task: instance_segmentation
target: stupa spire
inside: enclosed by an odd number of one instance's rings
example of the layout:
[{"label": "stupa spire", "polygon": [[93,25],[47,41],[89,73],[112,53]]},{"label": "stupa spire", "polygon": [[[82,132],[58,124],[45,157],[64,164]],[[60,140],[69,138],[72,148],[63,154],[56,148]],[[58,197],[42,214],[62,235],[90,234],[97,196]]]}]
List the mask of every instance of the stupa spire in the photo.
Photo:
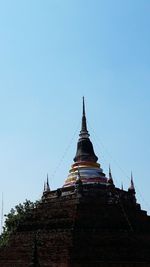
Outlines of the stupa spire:
[{"label": "stupa spire", "polygon": [[94,152],[93,146],[89,138],[90,134],[88,132],[87,127],[86,116],[85,109],[85,105],[84,96],[83,99],[83,106],[82,117],[81,130],[79,136],[79,138],[77,146],[77,150],[76,155],[74,159],[75,162],[86,161],[91,162],[97,162],[98,159]]},{"label": "stupa spire", "polygon": [[81,129],[79,134],[79,138],[77,143],[77,147],[76,154],[74,158],[74,163],[71,167],[69,174],[65,182],[64,187],[70,186],[71,185],[75,185],[73,186],[78,187],[80,185],[88,183],[89,184],[93,184],[98,183],[107,184],[108,180],[103,172],[103,170],[100,165],[98,162],[97,164],[98,158],[95,154],[94,150],[93,145],[89,137],[90,135],[88,132],[87,127],[86,116],[85,105],[85,101],[83,96],[82,109],[82,118]]},{"label": "stupa spire", "polygon": [[85,116],[85,104],[84,95],[83,98],[83,116]]},{"label": "stupa spire", "polygon": [[90,136],[87,129],[86,113],[85,110],[85,104],[84,95],[83,97],[83,105],[82,120],[81,128],[80,135],[79,133],[80,138],[88,138]]}]

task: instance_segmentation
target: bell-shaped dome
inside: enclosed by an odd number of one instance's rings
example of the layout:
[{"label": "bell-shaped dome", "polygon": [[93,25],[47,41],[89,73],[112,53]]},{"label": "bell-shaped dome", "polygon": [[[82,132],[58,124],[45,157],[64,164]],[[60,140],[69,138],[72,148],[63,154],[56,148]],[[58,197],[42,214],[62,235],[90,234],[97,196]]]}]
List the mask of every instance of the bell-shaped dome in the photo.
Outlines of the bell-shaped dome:
[{"label": "bell-shaped dome", "polygon": [[75,162],[82,161],[86,161],[97,162],[98,158],[95,154],[94,151],[92,143],[89,138],[80,138],[77,144],[77,150],[76,155],[74,159]]}]

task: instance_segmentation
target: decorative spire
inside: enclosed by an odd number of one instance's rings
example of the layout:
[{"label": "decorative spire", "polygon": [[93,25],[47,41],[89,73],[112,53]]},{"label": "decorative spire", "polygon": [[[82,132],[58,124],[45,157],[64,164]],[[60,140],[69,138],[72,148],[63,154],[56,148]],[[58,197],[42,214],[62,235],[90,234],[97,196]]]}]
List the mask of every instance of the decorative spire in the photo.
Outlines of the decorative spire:
[{"label": "decorative spire", "polygon": [[121,185],[121,190],[124,190],[123,186],[123,182]]},{"label": "decorative spire", "polygon": [[85,105],[84,96],[83,99],[83,106],[82,121],[81,128],[80,135],[79,133],[80,138],[89,138],[90,135],[89,134],[87,128],[86,116],[85,109]]},{"label": "decorative spire", "polygon": [[83,98],[83,116],[85,116],[85,106],[84,95]]},{"label": "decorative spire", "polygon": [[49,181],[48,174],[47,175],[47,179],[45,183],[44,181],[44,192],[42,193],[46,193],[50,191]]},{"label": "decorative spire", "polygon": [[46,186],[44,181],[44,193],[46,190]]},{"label": "decorative spire", "polygon": [[48,175],[47,173],[47,178],[46,187],[46,191],[50,191],[49,180]]},{"label": "decorative spire", "polygon": [[133,178],[132,171],[131,174],[131,187],[134,191],[135,189]]},{"label": "decorative spire", "polygon": [[85,107],[84,96],[83,99],[83,103],[82,120],[81,129],[78,140],[76,154],[74,158],[74,164],[72,165],[67,178],[65,181],[64,187],[73,186],[75,186],[75,190],[79,190],[80,185],[82,190],[82,185],[87,184],[104,184],[110,186],[110,184],[108,184],[108,179],[103,171],[100,164],[98,163],[97,162],[98,158],[95,154],[93,147],[93,145],[89,137],[89,134],[87,129],[86,118]]},{"label": "decorative spire", "polygon": [[132,171],[131,174],[131,182],[130,186],[128,190],[134,192],[135,194],[135,188],[133,178]]},{"label": "decorative spire", "polygon": [[109,163],[109,179],[112,179],[111,168]]},{"label": "decorative spire", "polygon": [[113,184],[114,184],[112,176],[110,164],[109,166],[109,176],[108,183]]}]

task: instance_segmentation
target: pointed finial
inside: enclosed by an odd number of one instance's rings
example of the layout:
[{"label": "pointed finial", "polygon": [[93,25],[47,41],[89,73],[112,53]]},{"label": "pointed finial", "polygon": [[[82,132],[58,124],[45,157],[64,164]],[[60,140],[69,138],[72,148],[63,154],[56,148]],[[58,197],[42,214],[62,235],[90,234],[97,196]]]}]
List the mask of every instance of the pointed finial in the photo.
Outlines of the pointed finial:
[{"label": "pointed finial", "polygon": [[83,98],[83,116],[85,116],[85,104],[84,95]]},{"label": "pointed finial", "polygon": [[132,170],[131,173],[131,188],[135,190],[134,184]]},{"label": "pointed finial", "polygon": [[47,187],[47,191],[50,191],[49,181],[48,174],[47,175],[47,185],[46,183]]},{"label": "pointed finial", "polygon": [[86,116],[85,109],[85,101],[83,96],[83,106],[82,121],[81,128],[80,135],[79,133],[80,138],[89,138],[90,135],[89,134],[87,128]]},{"label": "pointed finial", "polygon": [[121,190],[124,190],[123,186],[123,182],[121,185]]},{"label": "pointed finial", "polygon": [[108,183],[114,184],[112,176],[110,164],[109,165],[109,176]]},{"label": "pointed finial", "polygon": [[110,163],[109,166],[109,179],[113,180],[111,170]]},{"label": "pointed finial", "polygon": [[109,163],[109,178],[111,178],[112,180],[111,168]]},{"label": "pointed finial", "polygon": [[134,184],[132,170],[131,172],[131,182],[130,186],[128,190],[135,192],[135,188]]},{"label": "pointed finial", "polygon": [[46,190],[46,186],[44,181],[44,193]]}]

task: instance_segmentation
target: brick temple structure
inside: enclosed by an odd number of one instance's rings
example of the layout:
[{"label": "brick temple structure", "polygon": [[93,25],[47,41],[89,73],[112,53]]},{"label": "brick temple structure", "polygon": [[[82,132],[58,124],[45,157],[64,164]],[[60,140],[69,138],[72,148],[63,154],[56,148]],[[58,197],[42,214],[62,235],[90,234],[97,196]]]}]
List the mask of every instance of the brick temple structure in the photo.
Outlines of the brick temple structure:
[{"label": "brick temple structure", "polygon": [[51,191],[49,185],[48,178],[44,188],[43,196],[37,207],[33,209],[23,222],[19,224],[17,229],[11,236],[7,246],[0,249],[0,267],[146,267],[150,266],[150,218],[145,211],[141,210],[140,204],[137,203],[133,178],[131,175],[131,185],[127,191],[115,187],[110,167],[108,178],[104,173],[95,154],[92,143],[89,137],[86,120],[84,100],[83,101],[83,110],[81,130],[79,136],[75,158],[63,187]]}]

